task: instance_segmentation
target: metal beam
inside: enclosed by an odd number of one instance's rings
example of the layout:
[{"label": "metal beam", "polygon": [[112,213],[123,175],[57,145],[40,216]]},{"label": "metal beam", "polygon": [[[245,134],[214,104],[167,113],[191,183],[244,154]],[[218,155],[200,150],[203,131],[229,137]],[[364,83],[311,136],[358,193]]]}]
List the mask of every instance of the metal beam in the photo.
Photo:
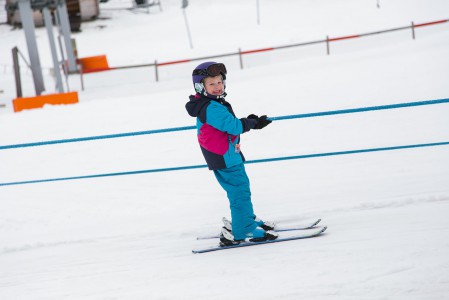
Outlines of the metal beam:
[{"label": "metal beam", "polygon": [[44,18],[44,20],[48,35],[53,62],[55,81],[56,79],[56,88],[59,93],[63,93],[64,91],[63,85],[57,53],[55,43],[53,31],[52,17],[51,16],[48,7],[44,7],[42,10]]},{"label": "metal beam", "polygon": [[12,50],[13,62],[14,71],[16,87],[16,92],[17,98],[21,98],[22,96],[22,90],[21,81],[20,70],[19,59],[18,55],[19,51],[17,47],[14,47]]},{"label": "metal beam", "polygon": [[67,56],[68,68],[69,73],[73,73],[77,72],[76,61],[72,44],[71,39],[71,35],[70,24],[68,15],[67,8],[65,1],[60,1],[57,5],[56,10],[57,18],[61,33],[63,37],[66,55]]},{"label": "metal beam", "polygon": [[25,34],[29,56],[34,83],[36,95],[41,95],[45,89],[43,77],[35,34],[35,28],[33,16],[30,3],[30,0],[19,0],[19,9],[21,17],[22,24]]}]

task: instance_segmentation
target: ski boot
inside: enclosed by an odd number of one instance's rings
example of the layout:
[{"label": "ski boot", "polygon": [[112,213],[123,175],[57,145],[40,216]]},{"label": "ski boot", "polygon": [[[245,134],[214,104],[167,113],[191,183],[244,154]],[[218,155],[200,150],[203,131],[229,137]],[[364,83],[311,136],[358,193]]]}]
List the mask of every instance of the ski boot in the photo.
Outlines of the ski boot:
[{"label": "ski boot", "polygon": [[235,240],[234,236],[230,230],[224,226],[222,229],[220,240],[220,247],[227,246],[237,245],[243,242],[258,242],[270,240],[275,240],[278,236],[277,232],[271,231],[266,231],[262,228],[258,227],[251,232],[246,235],[245,239],[239,240]]},{"label": "ski boot", "polygon": [[[260,219],[256,217],[254,219],[258,226],[259,227],[260,227],[266,231],[274,230],[275,228],[275,223],[271,222],[265,222]],[[222,220],[225,228],[232,232],[232,222],[225,217],[223,217]]]}]

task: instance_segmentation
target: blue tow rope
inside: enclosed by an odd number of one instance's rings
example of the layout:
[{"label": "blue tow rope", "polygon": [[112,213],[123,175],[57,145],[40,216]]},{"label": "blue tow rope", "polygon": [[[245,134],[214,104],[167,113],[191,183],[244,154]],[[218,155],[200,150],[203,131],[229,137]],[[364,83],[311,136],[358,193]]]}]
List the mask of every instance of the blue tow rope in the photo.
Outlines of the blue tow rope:
[{"label": "blue tow rope", "polygon": [[[186,126],[182,127],[178,127],[161,129],[143,131],[94,136],[66,139],[55,140],[18,144],[0,146],[0,150],[40,146],[66,143],[81,142],[93,140],[108,139],[126,137],[144,135],[163,133],[196,129],[196,126]],[[439,99],[435,100],[431,100],[396,104],[377,106],[348,109],[329,111],[311,113],[291,115],[274,117],[270,117],[269,119],[275,121],[294,119],[327,116],[333,115],[355,113],[391,109],[438,104],[449,103],[449,99]]]},{"label": "blue tow rope", "polygon": [[[437,143],[418,144],[388,147],[364,149],[322,153],[302,155],[270,158],[253,160],[246,161],[246,164],[262,163],[287,160],[300,159],[319,157],[343,155],[372,152],[386,151],[415,148],[431,147],[449,145],[449,142],[439,142]],[[195,165],[191,166],[186,166],[154,169],[134,171],[101,174],[56,178],[12,182],[0,183],[0,186],[6,186],[48,182],[95,178],[117,176],[141,174],[149,173],[162,172],[177,171],[193,169],[206,168],[208,165]]]}]

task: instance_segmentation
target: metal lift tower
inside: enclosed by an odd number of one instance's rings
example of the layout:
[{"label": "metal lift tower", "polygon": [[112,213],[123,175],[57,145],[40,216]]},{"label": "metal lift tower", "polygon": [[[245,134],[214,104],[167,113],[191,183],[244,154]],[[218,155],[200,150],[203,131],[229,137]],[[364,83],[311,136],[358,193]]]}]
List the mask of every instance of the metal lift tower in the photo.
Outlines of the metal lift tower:
[{"label": "metal lift tower", "polygon": [[55,11],[56,21],[59,31],[59,37],[63,37],[59,41],[63,66],[66,67],[65,62],[67,58],[67,73],[72,73],[77,72],[76,59],[71,41],[70,30],[70,25],[65,0],[18,0],[7,6],[7,9],[13,11],[19,9],[22,24],[25,34],[29,56],[31,69],[35,88],[36,95],[41,95],[45,88],[40,61],[35,32],[35,27],[33,17],[33,10],[41,10],[43,14],[45,23],[47,30],[52,56],[56,82],[56,88],[60,93],[64,92],[58,56],[56,49],[55,40],[53,34],[53,24],[50,10]]}]

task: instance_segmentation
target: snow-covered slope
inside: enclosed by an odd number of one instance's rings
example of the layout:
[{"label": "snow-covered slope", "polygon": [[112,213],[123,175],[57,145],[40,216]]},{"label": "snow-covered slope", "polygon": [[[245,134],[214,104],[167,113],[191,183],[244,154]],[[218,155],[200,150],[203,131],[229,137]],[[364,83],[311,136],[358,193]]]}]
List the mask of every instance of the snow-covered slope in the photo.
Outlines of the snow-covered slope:
[{"label": "snow-covered slope", "polygon": [[[444,299],[448,293],[449,251],[449,146],[421,148],[253,164],[247,165],[256,213],[263,218],[286,224],[320,217],[330,229],[319,238],[193,256],[191,250],[214,242],[195,240],[195,236],[219,231],[221,216],[229,216],[227,198],[208,169],[200,169],[20,185],[0,186],[0,294],[2,299],[376,299]],[[162,11],[151,7],[150,14],[102,10],[102,16],[110,18],[82,24],[83,33],[75,35],[81,57],[106,53],[112,66],[189,58],[286,44],[337,36],[341,36],[448,18],[448,1],[378,1],[343,1],[260,1],[261,25],[256,22],[256,1],[191,1],[186,11],[195,48],[189,47],[180,1],[162,1]],[[332,43],[329,57],[322,45],[245,56],[243,71],[236,56],[221,60],[228,66],[227,97],[240,117],[253,113],[277,116],[436,99],[449,98],[449,23],[417,29],[415,41],[407,31]],[[10,102],[15,92],[12,75],[6,66],[0,79],[1,103],[8,105],[0,110],[0,145],[128,132],[194,125],[183,106],[193,91],[189,75],[196,62],[160,68],[161,82],[155,82],[152,68],[85,74],[86,91],[80,91],[79,76],[70,76],[70,89],[79,90],[80,104],[12,113]],[[449,141],[449,104],[435,105],[321,117],[277,121],[261,131],[252,131],[242,136],[242,146],[247,160],[307,154]],[[204,164],[193,130],[179,132],[6,150],[0,150],[0,183]],[[0,64],[10,65],[10,49],[17,44],[25,52],[24,32],[1,26]],[[37,29],[42,65],[51,66],[44,29]],[[28,96],[33,93],[29,74],[23,79]],[[53,82],[46,74],[47,92],[51,93]],[[104,8],[127,4],[111,1]]]}]

